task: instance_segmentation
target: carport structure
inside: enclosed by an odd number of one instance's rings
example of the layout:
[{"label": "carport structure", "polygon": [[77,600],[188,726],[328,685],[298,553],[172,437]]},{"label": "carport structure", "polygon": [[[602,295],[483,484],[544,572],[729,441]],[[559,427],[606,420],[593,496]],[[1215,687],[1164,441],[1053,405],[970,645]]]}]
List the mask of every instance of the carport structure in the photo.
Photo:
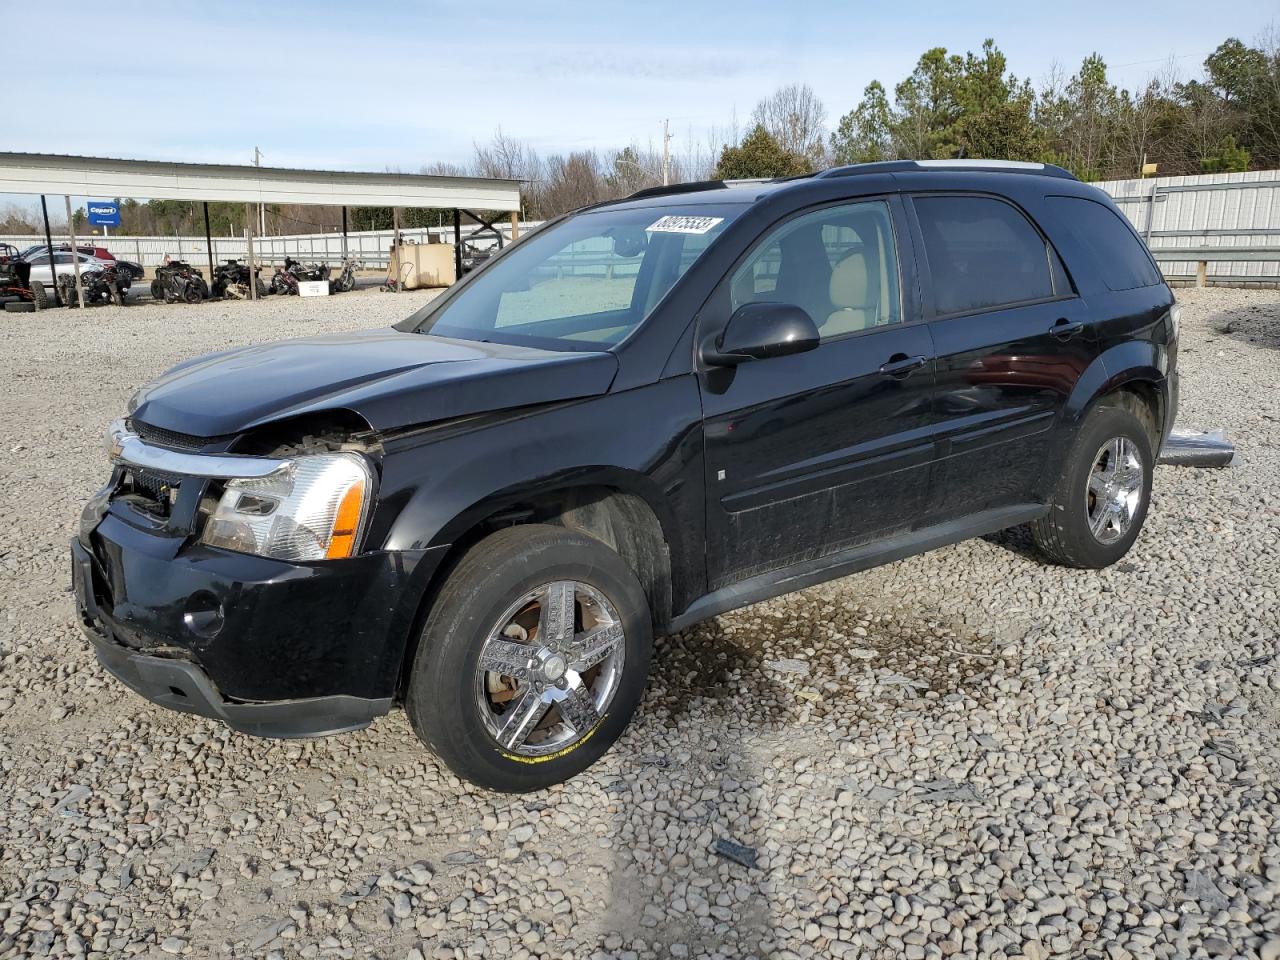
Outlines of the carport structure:
[{"label": "carport structure", "polygon": [[[388,206],[394,210],[398,244],[399,209],[406,207],[453,210],[456,277],[461,277],[461,216],[463,212],[487,227],[493,223],[474,211],[511,211],[513,240],[520,206],[520,181],[474,177],[293,169],[256,166],[152,161],[26,153],[0,152],[0,193],[40,195],[51,265],[54,258],[46,195],[65,196],[71,247],[77,245],[71,222],[71,197],[184,200],[203,203],[208,257],[211,282],[214,265],[208,201],[339,206],[343,212],[344,256],[348,206]],[[252,216],[247,216],[246,238],[248,265],[253,276]],[[73,257],[78,294],[80,286],[78,258]],[[256,296],[256,284],[250,283],[251,296]]]}]

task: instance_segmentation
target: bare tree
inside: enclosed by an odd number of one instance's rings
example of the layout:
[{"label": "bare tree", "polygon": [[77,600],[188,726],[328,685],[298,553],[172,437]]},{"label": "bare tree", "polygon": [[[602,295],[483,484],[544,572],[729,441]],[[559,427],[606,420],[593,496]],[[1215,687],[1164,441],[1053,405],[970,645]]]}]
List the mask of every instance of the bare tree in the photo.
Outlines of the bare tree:
[{"label": "bare tree", "polygon": [[568,156],[556,155],[549,158],[546,164],[546,177],[540,200],[542,207],[539,212],[542,217],[554,216],[604,199],[605,187],[601,173],[598,155],[593,151],[583,151],[569,154]]},{"label": "bare tree", "polygon": [[815,168],[824,165],[826,144],[826,108],[808,84],[793,83],[779,88],[771,95],[758,103],[752,115],[752,124],[761,124],[787,152],[807,159]]},{"label": "bare tree", "polygon": [[537,217],[544,215],[541,211],[541,194],[546,173],[545,165],[536,152],[527,144],[505,134],[499,127],[489,145],[475,144],[472,171],[476,176],[523,180],[527,185],[521,190],[525,216]]}]

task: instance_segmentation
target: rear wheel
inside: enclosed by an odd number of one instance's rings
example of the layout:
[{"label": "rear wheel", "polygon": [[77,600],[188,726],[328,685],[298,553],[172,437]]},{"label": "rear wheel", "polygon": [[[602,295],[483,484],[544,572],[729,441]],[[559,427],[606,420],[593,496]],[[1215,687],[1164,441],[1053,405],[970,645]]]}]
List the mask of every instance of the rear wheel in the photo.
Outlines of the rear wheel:
[{"label": "rear wheel", "polygon": [[31,301],[34,306],[34,310],[38,311],[47,308],[49,304],[48,294],[43,284],[38,281],[30,281]]},{"label": "rear wheel", "polygon": [[1140,532],[1148,508],[1155,460],[1149,425],[1128,404],[1105,402],[1090,413],[1076,439],[1066,467],[1051,500],[1048,515],[1032,524],[1033,539],[1041,552],[1051,561],[1080,568],[1102,568],[1118,561],[1128,552]]},{"label": "rear wheel", "polygon": [[405,707],[415,732],[456,774],[483,787],[508,792],[534,791],[573,777],[601,757],[624,730],[643,694],[652,643],[650,614],[643,589],[622,558],[597,540],[553,526],[525,525],[497,532],[468,551],[443,587],[426,622],[408,682]]}]

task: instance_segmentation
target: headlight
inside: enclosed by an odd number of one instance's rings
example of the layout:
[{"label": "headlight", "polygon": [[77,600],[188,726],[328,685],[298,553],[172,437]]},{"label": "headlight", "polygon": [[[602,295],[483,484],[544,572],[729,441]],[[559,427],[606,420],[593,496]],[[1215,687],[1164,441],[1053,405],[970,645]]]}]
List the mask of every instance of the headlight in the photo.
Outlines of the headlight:
[{"label": "headlight", "polygon": [[228,480],[218,506],[206,522],[201,539],[205,544],[287,561],[310,561],[354,556],[368,511],[373,489],[373,475],[366,459],[355,453],[327,453],[296,456],[280,469],[265,477]]}]

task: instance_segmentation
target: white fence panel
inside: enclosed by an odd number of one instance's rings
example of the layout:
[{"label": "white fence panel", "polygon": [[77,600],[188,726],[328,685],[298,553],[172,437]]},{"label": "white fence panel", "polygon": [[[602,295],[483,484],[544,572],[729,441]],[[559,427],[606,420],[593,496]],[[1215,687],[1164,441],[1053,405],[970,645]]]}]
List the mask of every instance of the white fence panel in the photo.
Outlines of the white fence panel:
[{"label": "white fence panel", "polygon": [[[104,246],[120,259],[131,260],[150,267],[161,264],[165,256],[187,260],[197,267],[206,268],[208,256],[205,236],[103,236],[93,235],[76,237],[79,245]],[[314,233],[282,236],[254,237],[255,259],[265,265],[282,264],[286,256],[305,261],[318,261],[336,264],[343,260],[343,238],[341,233]],[[365,269],[389,266],[389,252],[394,234],[393,230],[348,231],[347,250]],[[247,254],[244,237],[216,237],[211,238],[215,264],[227,259],[243,259]],[[401,237],[418,242],[453,242],[453,227],[441,227],[401,229]],[[9,243],[21,250],[31,245],[44,243],[44,236],[30,235],[0,236],[0,243]],[[542,221],[520,223],[520,233],[535,229]],[[510,240],[510,223],[496,225],[506,240]],[[52,236],[55,245],[67,243],[69,238],[64,234]],[[461,232],[464,239],[477,227],[473,224],[465,224]],[[485,246],[492,243],[481,238],[476,245]]]}]

